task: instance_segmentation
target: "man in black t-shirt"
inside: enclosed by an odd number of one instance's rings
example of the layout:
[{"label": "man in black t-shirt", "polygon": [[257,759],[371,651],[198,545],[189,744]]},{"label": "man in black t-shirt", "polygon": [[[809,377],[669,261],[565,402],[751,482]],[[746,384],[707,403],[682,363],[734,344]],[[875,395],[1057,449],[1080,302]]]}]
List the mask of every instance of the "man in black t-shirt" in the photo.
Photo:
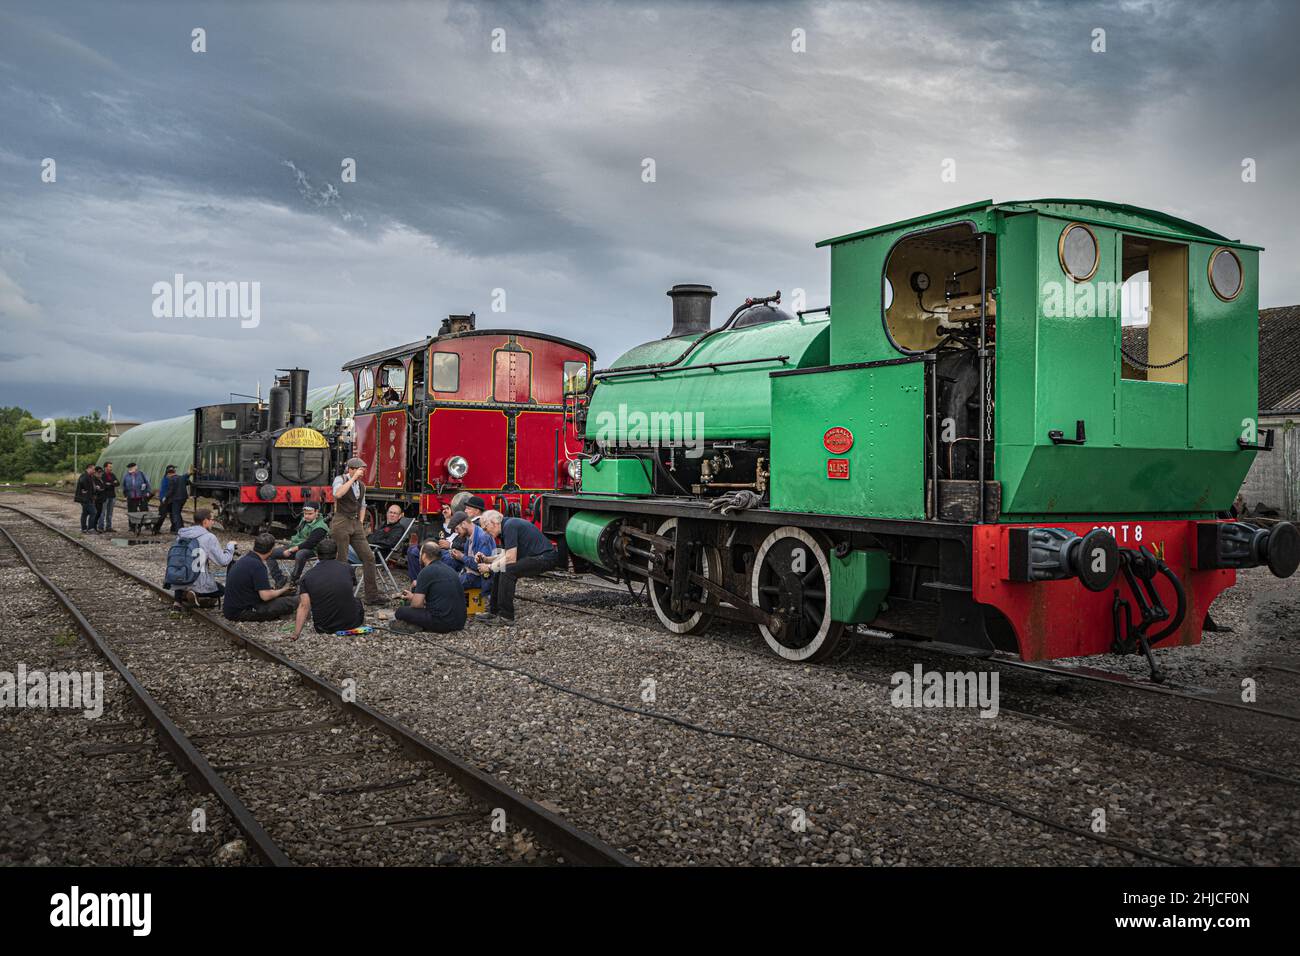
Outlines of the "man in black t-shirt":
[{"label": "man in black t-shirt", "polygon": [[267,563],[276,543],[274,537],[268,533],[261,533],[255,539],[253,552],[242,557],[231,566],[227,574],[222,614],[229,620],[248,621],[267,621],[292,613],[297,603],[296,599],[287,595],[294,585],[272,588]]},{"label": "man in black t-shirt", "polygon": [[478,524],[489,534],[500,539],[504,553],[494,561],[487,555],[479,556],[479,572],[485,574],[491,572],[491,597],[488,613],[475,615],[477,623],[513,625],[515,619],[514,596],[518,578],[540,575],[557,567],[559,560],[558,551],[553,543],[543,535],[533,523],[523,518],[504,518],[499,511],[490,510],[483,513]]},{"label": "man in black t-shirt", "polygon": [[421,630],[442,633],[463,629],[467,615],[465,592],[455,571],[440,561],[441,550],[436,541],[430,540],[422,544],[420,554],[421,570],[411,589],[402,595],[411,601],[411,606],[398,608],[395,615],[398,620],[392,630],[403,631]]},{"label": "man in black t-shirt", "polygon": [[351,567],[336,560],[338,544],[331,538],[325,537],[315,547],[319,562],[302,577],[293,641],[299,637],[308,617],[312,618],[315,630],[319,633],[329,633],[360,627],[364,620],[364,607],[354,593],[355,581]]}]

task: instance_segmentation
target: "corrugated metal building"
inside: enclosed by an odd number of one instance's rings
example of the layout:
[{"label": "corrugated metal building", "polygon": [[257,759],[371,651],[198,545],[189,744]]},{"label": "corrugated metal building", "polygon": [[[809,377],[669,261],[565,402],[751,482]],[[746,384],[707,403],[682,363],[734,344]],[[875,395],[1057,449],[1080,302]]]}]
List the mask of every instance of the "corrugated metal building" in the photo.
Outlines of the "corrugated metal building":
[{"label": "corrugated metal building", "polygon": [[[137,425],[118,438],[100,454],[98,462],[113,461],[115,471],[120,475],[125,473],[127,464],[133,461],[144,471],[154,488],[158,489],[166,466],[173,463],[181,473],[188,472],[193,460],[194,418],[192,412],[181,416]],[[323,408],[342,401],[350,415],[354,386],[349,382],[308,389],[307,406],[311,411],[314,426],[323,425]]]},{"label": "corrugated metal building", "polygon": [[1241,495],[1252,512],[1261,509],[1292,521],[1300,521],[1300,305],[1260,310],[1259,369],[1259,427],[1275,429],[1273,452],[1259,452],[1241,490]]}]

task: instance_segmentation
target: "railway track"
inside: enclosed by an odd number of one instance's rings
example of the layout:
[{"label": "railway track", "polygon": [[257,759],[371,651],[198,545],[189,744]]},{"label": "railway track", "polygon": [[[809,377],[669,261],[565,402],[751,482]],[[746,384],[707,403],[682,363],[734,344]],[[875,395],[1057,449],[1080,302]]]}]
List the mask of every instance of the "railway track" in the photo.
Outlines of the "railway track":
[{"label": "railway track", "polygon": [[[1022,671],[1053,675],[1079,681],[1091,682],[1224,708],[1232,709],[1292,722],[1300,722],[1300,712],[1285,711],[1213,697],[1210,691],[1192,688],[1179,688],[1085,666],[1047,662],[1026,662],[1003,651],[980,658]],[[859,633],[852,635],[881,646],[906,647],[924,653],[949,657],[974,655],[946,655],[943,647],[924,642]],[[556,575],[555,579],[627,595],[627,589],[595,578],[585,577],[578,582]],[[1264,668],[1300,675],[1300,670],[1278,665],[1260,665]],[[661,627],[636,623],[640,626],[668,635]]]},{"label": "railway track", "polygon": [[[1054,726],[1097,739],[1116,742],[1191,764],[1248,775],[1256,779],[1300,788],[1300,776],[1265,767],[1114,735],[1096,726],[1011,706],[1002,701],[998,711],[1022,719]],[[999,655],[986,659],[1002,666],[1011,666],[1035,674],[1046,674],[1122,688],[1149,689],[1146,685],[1118,675],[1112,682],[1104,678],[1105,672],[1080,671],[1069,667],[1031,665]],[[655,623],[643,623],[590,608],[518,594],[517,599],[567,612],[575,612],[625,626],[630,625],[663,637],[681,637],[711,644],[717,641],[717,635],[670,635]],[[1297,714],[1219,700],[1158,685],[1150,685],[1158,695],[1204,704],[1223,707],[1236,711],[1245,710],[1259,716],[1293,722],[1300,719]],[[889,688],[889,680],[838,662],[850,649],[846,648],[836,659],[816,666],[869,683]],[[587,577],[578,581],[556,575],[554,579],[569,585],[589,586],[627,596],[627,589],[603,582],[598,584]],[[742,653],[779,665],[766,650],[749,647],[732,640],[726,640],[729,646]],[[942,656],[942,652],[916,642],[903,642],[908,648]],[[883,645],[899,646],[895,641],[880,641]]]},{"label": "railway track", "polygon": [[700,724],[665,712],[618,702],[570,685],[531,670],[458,649],[428,634],[421,634],[417,639],[456,657],[482,667],[519,676],[556,691],[608,709],[664,722],[692,733],[750,744],[803,761],[916,786],[934,793],[1005,812],[1011,816],[1067,835],[1097,843],[1139,859],[1169,866],[1183,866],[1186,862],[1127,840],[1104,835],[1083,827],[1074,825],[988,792],[956,784],[948,783],[832,754],[821,753],[805,749],[749,731]]},{"label": "railway track", "polygon": [[[263,862],[279,866],[305,863],[435,862],[443,848],[452,848],[450,862],[510,862],[503,830],[523,839],[524,830],[549,850],[538,862],[626,866],[635,861],[361,700],[362,690],[336,686],[201,610],[174,616],[160,600],[155,609],[128,601],[143,587],[170,601],[168,592],[110,560],[39,517],[9,505],[0,505],[0,544],[26,565],[66,610],[100,656],[123,679],[161,743],[196,789],[207,793],[225,809]],[[335,786],[325,786],[324,774],[333,775]]]}]

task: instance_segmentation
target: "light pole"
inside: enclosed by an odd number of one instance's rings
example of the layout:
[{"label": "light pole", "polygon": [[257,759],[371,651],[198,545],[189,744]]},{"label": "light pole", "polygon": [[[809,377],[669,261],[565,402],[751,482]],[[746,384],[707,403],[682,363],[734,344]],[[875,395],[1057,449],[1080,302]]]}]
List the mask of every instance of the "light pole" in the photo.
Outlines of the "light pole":
[{"label": "light pole", "polygon": [[104,432],[82,432],[70,433],[74,438],[74,473],[78,473],[78,438],[83,436],[98,437],[108,437],[110,434],[109,430]]}]

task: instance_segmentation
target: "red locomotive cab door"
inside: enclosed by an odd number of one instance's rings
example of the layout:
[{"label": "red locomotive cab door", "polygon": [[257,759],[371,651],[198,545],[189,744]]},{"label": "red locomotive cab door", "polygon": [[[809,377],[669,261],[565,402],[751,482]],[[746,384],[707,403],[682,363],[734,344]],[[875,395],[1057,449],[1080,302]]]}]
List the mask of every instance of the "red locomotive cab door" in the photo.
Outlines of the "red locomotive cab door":
[{"label": "red locomotive cab door", "polygon": [[379,431],[378,415],[370,414],[356,414],[354,418],[354,436],[353,455],[366,461],[368,467],[363,479],[368,486],[375,484],[378,471],[377,443]]},{"label": "red locomotive cab door", "polygon": [[407,456],[407,417],[404,410],[385,411],[379,415],[377,442],[378,471],[376,487],[387,490],[401,490],[405,488]]}]

